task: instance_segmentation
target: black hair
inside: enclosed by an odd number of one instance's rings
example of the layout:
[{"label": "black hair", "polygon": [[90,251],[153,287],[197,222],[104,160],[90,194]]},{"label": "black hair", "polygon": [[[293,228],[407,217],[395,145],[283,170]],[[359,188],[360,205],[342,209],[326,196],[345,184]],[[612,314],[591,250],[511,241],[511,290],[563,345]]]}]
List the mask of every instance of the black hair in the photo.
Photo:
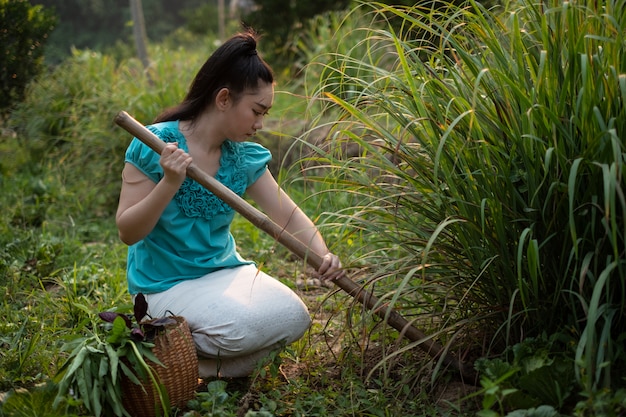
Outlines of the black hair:
[{"label": "black hair", "polygon": [[257,42],[258,36],[253,30],[249,29],[247,31],[234,35],[215,50],[199,70],[191,84],[186,96],[180,104],[165,110],[153,122],[159,122],[177,120],[194,120],[207,108],[213,105],[218,92],[223,88],[227,88],[236,102],[244,91],[258,89],[260,81],[273,84],[274,80],[272,69],[259,55],[257,51]]}]

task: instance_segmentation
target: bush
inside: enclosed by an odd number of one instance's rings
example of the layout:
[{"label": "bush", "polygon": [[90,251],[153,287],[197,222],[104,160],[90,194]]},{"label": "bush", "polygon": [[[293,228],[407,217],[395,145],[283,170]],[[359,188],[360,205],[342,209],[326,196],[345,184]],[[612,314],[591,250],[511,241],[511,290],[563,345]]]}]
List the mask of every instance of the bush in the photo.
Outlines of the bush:
[{"label": "bush", "polygon": [[0,113],[8,110],[13,104],[22,99],[27,84],[43,70],[43,46],[49,34],[56,23],[56,18],[52,12],[40,6],[31,6],[27,0],[0,0],[0,43],[4,49],[4,55],[0,61]]},{"label": "bush", "polygon": [[[73,212],[74,216],[84,213],[94,216],[111,217],[117,206],[125,150],[131,139],[130,135],[112,122],[119,111],[124,110],[143,123],[150,123],[162,109],[178,102],[184,94],[192,74],[186,67],[190,62],[206,58],[186,51],[167,52],[156,48],[152,53],[155,63],[149,70],[148,79],[139,60],[132,59],[119,63],[108,56],[88,50],[74,50],[72,57],[56,68],[49,76],[40,78],[28,88],[24,101],[15,108],[9,121],[21,140],[20,146],[28,153],[30,163],[24,166],[35,175],[53,166],[55,175],[59,175],[64,196],[53,209]],[[187,76],[176,76],[172,74],[187,74]]]},{"label": "bush", "polygon": [[[312,89],[326,108],[318,114],[336,115],[329,138],[334,145],[328,153],[319,148],[318,162],[328,167],[324,177],[317,178],[332,190],[352,193],[355,205],[327,216],[327,223],[344,226],[346,241],[361,233],[363,248],[354,251],[354,261],[374,266],[369,282],[384,294],[383,299],[415,319],[416,325],[430,328],[458,350],[476,355],[496,354],[528,337],[567,331],[576,339],[575,366],[577,382],[587,392],[624,383],[618,379],[626,367],[626,354],[623,348],[625,321],[625,203],[623,179],[626,125],[625,2],[531,2],[523,0],[508,4],[506,10],[488,10],[473,2],[463,9],[452,5],[447,9],[381,7],[372,11],[372,21],[385,22],[388,16],[402,17],[405,24],[373,29],[358,42],[372,52],[358,58],[342,51],[320,56],[310,67],[321,79]],[[360,145],[360,152],[351,156],[344,153],[347,143]],[[353,29],[347,26],[336,31],[337,40]],[[379,51],[387,51],[387,59],[381,62]]]}]

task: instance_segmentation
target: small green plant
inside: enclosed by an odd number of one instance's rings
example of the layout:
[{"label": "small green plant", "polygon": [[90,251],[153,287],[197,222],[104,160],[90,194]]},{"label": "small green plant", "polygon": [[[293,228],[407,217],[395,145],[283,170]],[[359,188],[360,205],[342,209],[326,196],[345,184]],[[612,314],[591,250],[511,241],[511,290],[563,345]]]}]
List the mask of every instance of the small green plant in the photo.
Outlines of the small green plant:
[{"label": "small green plant", "polygon": [[70,401],[63,407],[53,410],[50,406],[55,398],[57,387],[54,383],[49,382],[37,386],[29,391],[23,390],[16,390],[9,392],[6,396],[0,403],[0,416],[5,417],[78,417],[72,411],[72,405]]},{"label": "small green plant", "polygon": [[577,417],[593,417],[597,416],[616,417],[626,415],[626,389],[620,389],[615,391],[605,390],[601,390],[588,396],[585,400],[579,402],[576,406],[573,415]]},{"label": "small green plant", "polygon": [[482,389],[471,396],[483,395],[481,416],[502,415],[509,411],[516,410],[526,410],[549,406],[553,410],[563,410],[571,399],[576,383],[574,376],[574,368],[571,357],[571,352],[559,350],[558,335],[547,340],[536,338],[527,338],[522,342],[513,346],[504,353],[504,357],[511,357],[507,360],[499,357],[492,359],[482,358],[476,361],[475,365],[480,375],[480,381]]},{"label": "small green plant", "polygon": [[[32,337],[26,337],[26,330],[29,325],[29,321],[24,321],[17,332],[10,338],[0,337],[0,343],[5,344],[13,349],[3,352],[4,359],[7,366],[7,370],[13,378],[13,381],[27,382],[33,378],[27,376],[26,370],[33,358],[37,352],[37,348],[41,338],[40,333],[33,333]],[[11,361],[9,358],[13,358]]]},{"label": "small green plant", "polygon": [[85,408],[96,416],[130,416],[123,406],[123,395],[120,382],[123,375],[133,383],[141,385],[146,381],[151,382],[157,391],[160,402],[166,417],[170,408],[167,392],[158,380],[154,371],[146,360],[162,366],[161,362],[152,352],[154,338],[165,326],[176,323],[174,319],[166,317],[146,322],[140,321],[146,316],[147,304],[143,295],[139,294],[135,300],[134,314],[137,324],[133,325],[132,316],[116,312],[103,312],[99,314],[100,318],[111,325],[104,334],[95,330],[91,336],[78,338],[66,344],[62,350],[71,350],[67,360],[58,373],[59,381],[58,394],[54,402],[55,408],[69,396],[77,397]]},{"label": "small green plant", "polygon": [[[225,380],[215,380],[208,383],[205,391],[197,393],[195,398],[188,403],[188,406],[191,411],[202,412],[214,417],[229,417],[235,415],[235,411],[237,407],[237,396],[228,393],[226,388],[228,384]],[[184,415],[192,415],[191,412]]]}]

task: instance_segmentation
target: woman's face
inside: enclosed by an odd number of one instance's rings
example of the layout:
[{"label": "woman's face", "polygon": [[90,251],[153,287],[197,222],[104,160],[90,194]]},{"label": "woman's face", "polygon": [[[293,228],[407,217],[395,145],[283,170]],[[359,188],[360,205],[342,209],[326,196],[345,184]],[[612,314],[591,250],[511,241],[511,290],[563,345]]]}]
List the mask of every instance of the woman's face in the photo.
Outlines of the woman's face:
[{"label": "woman's face", "polygon": [[260,83],[258,89],[249,91],[243,93],[238,101],[232,102],[226,111],[228,138],[233,141],[248,141],[255,135],[256,131],[262,129],[263,125],[263,120],[272,106],[274,94],[274,88],[272,84],[268,83]]}]

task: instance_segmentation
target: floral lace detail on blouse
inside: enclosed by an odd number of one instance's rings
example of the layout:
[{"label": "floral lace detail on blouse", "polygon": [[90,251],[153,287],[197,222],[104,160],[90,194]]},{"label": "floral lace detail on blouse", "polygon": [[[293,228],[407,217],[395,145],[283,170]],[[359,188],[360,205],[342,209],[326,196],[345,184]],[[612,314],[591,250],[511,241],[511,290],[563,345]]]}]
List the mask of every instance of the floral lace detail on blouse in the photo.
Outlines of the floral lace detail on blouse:
[{"label": "floral lace detail on blouse", "polygon": [[[189,217],[202,218],[209,220],[217,214],[228,213],[234,211],[231,207],[200,184],[194,180],[186,178],[174,198],[183,213]],[[223,143],[221,149],[220,166],[215,176],[216,179],[241,197],[247,188],[247,179],[241,147],[228,140]],[[166,142],[178,142],[180,148],[188,152],[188,146],[185,138],[177,128],[169,127],[158,129],[149,126],[148,128]],[[222,168],[228,166],[228,170]]]}]

